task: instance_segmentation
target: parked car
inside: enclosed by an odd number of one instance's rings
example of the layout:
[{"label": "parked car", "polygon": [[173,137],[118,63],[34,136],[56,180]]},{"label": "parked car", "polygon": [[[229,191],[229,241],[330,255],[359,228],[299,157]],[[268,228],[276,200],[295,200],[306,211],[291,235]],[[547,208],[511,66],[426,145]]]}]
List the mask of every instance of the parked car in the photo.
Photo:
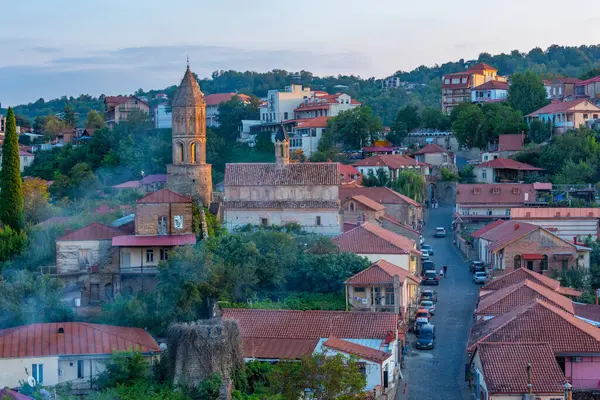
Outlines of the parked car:
[{"label": "parked car", "polygon": [[433,349],[435,345],[435,326],[430,324],[422,325],[419,330],[417,336],[417,340],[416,345],[417,349]]},{"label": "parked car", "polygon": [[430,256],[430,253],[426,250],[421,250],[422,254],[422,260],[429,260]]},{"label": "parked car", "polygon": [[435,230],[434,235],[434,237],[445,237],[446,235],[446,233],[445,228],[441,227],[437,227]]},{"label": "parked car", "polygon": [[417,311],[416,314],[415,318],[427,318],[427,320],[430,320],[431,318],[431,314],[428,309],[420,307]]},{"label": "parked car", "polygon": [[422,282],[423,285],[439,285],[439,277],[436,271],[434,271],[428,270],[430,271],[426,271],[423,277]]},{"label": "parked car", "polygon": [[473,279],[476,284],[485,284],[487,280],[487,274],[484,272],[475,272],[474,276],[473,274]]},{"label": "parked car", "polygon": [[437,292],[436,291],[427,289],[422,291],[420,296],[420,300],[428,300],[432,301],[436,303],[438,300]]},{"label": "parked car", "polygon": [[420,245],[423,245],[424,243],[424,238],[421,234],[420,236]]},{"label": "parked car", "polygon": [[422,300],[419,305],[420,310],[421,309],[425,309],[433,316],[435,313],[435,304],[433,301],[429,300]]},{"label": "parked car", "polygon": [[485,272],[485,264],[481,261],[473,261],[470,266],[470,269],[471,273],[480,272]]},{"label": "parked car", "polygon": [[429,256],[433,256],[434,255],[434,251],[431,245],[425,244],[421,246],[421,251],[423,252],[425,249],[429,254]]},{"label": "parked car", "polygon": [[425,272],[430,270],[432,271],[436,271],[436,267],[434,262],[430,260],[424,260],[423,262],[422,260],[422,265],[421,276],[424,276]]},{"label": "parked car", "polygon": [[416,334],[420,331],[421,327],[429,324],[429,320],[428,318],[420,317],[422,318],[418,318],[415,320],[415,324],[413,329]]}]

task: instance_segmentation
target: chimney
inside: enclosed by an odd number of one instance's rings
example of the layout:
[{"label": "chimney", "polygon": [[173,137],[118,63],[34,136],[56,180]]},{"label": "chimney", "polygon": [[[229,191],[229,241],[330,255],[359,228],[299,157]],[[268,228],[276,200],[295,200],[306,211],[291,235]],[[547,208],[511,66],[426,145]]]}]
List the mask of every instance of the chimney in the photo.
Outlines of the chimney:
[{"label": "chimney", "polygon": [[514,230],[516,231],[520,228],[520,224],[516,223],[514,225]]},{"label": "chimney", "polygon": [[573,239],[573,243],[576,244],[577,244],[577,236],[574,236]]}]

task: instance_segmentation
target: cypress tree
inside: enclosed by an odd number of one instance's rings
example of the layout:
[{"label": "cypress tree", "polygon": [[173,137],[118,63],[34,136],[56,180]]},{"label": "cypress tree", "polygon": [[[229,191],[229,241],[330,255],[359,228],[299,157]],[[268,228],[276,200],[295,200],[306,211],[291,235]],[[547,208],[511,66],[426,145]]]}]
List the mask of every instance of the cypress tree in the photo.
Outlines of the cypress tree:
[{"label": "cypress tree", "polygon": [[2,168],[0,171],[0,221],[5,224],[18,231],[24,227],[24,201],[21,178],[18,139],[16,128],[16,119],[12,108],[9,108],[6,120],[5,136],[2,148]]}]

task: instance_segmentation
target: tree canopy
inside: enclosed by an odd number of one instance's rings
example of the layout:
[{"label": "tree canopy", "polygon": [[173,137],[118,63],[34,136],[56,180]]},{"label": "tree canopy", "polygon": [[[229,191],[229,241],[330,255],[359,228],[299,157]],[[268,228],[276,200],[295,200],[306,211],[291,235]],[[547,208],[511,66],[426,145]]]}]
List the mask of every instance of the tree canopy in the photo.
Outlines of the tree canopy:
[{"label": "tree canopy", "polygon": [[352,149],[359,149],[371,143],[373,135],[381,132],[382,126],[379,118],[372,114],[372,110],[367,106],[362,106],[349,110],[340,112],[337,116],[328,120],[327,133],[333,138],[335,142],[343,143],[345,148]]},{"label": "tree canopy", "polygon": [[15,230],[21,230],[24,226],[24,203],[20,167],[19,147],[15,116],[12,108],[9,108],[6,121],[5,134],[2,149],[2,163],[0,173],[0,221]]},{"label": "tree canopy", "polygon": [[542,79],[537,74],[532,71],[528,71],[524,73],[516,73],[511,76],[511,82],[508,93],[508,101],[511,106],[525,115],[529,114],[543,107],[549,103]]}]

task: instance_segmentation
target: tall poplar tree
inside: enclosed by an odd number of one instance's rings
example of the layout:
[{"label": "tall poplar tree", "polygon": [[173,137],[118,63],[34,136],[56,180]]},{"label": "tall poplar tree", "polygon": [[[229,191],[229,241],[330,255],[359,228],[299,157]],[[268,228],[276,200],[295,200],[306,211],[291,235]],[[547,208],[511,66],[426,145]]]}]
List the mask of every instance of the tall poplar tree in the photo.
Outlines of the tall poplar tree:
[{"label": "tall poplar tree", "polygon": [[5,135],[2,150],[2,168],[0,171],[0,221],[5,224],[16,230],[21,230],[24,226],[24,201],[21,178],[18,139],[16,128],[16,118],[13,110],[9,107],[6,122]]}]

